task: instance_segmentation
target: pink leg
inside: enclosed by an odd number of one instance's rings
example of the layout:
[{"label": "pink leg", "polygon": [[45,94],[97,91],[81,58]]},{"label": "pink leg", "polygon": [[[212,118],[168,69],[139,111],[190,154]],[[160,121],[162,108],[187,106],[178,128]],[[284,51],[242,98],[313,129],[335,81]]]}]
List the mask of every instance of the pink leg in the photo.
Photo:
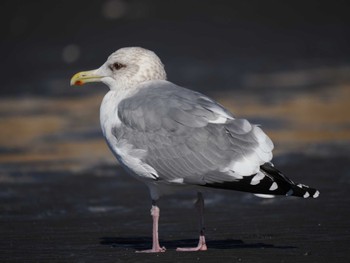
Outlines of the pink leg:
[{"label": "pink leg", "polygon": [[198,192],[197,199],[195,205],[198,211],[199,215],[199,228],[200,232],[199,241],[197,247],[183,248],[178,248],[175,250],[183,252],[198,251],[206,251],[207,249],[207,247],[204,234],[204,221],[203,216],[204,204],[204,200],[202,194],[203,193]]},{"label": "pink leg", "polygon": [[160,210],[158,206],[156,206],[155,201],[151,209],[151,213],[153,221],[153,231],[152,238],[153,240],[152,249],[146,250],[136,251],[136,253],[152,253],[165,252],[165,247],[160,247],[159,243],[158,232],[158,225]]}]

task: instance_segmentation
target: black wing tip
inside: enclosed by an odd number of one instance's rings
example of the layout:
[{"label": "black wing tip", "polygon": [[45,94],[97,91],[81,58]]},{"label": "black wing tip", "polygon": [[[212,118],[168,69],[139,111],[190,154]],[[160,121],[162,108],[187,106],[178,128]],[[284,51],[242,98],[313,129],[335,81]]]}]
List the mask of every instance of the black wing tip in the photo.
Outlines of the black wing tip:
[{"label": "black wing tip", "polygon": [[311,188],[307,185],[295,183],[291,180],[285,176],[273,166],[267,165],[262,171],[266,176],[257,184],[252,184],[252,179],[255,175],[244,177],[241,180],[235,181],[215,183],[207,183],[201,186],[220,189],[233,190],[252,193],[253,194],[257,194],[291,196],[306,198],[315,198],[319,197],[320,193],[317,189]]},{"label": "black wing tip", "polygon": [[316,189],[308,187],[308,186],[301,184],[296,184],[287,192],[286,196],[294,196],[306,198],[318,198],[320,194],[320,191]]},{"label": "black wing tip", "polygon": [[286,196],[294,196],[306,198],[318,198],[320,194],[320,193],[317,189],[311,188],[308,186],[303,184],[297,183],[295,183],[291,180],[285,176],[277,169],[271,164],[273,163],[266,163],[260,167],[265,172],[269,174],[274,177],[274,180],[281,179],[286,182],[290,185],[290,189],[286,192]]}]

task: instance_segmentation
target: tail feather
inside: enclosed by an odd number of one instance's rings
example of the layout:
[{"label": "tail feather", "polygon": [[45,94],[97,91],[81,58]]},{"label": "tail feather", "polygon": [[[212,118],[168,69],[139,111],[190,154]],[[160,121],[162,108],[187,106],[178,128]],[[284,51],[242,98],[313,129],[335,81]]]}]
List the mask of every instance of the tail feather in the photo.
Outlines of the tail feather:
[{"label": "tail feather", "polygon": [[244,176],[241,180],[237,181],[224,182],[220,183],[209,183],[203,186],[214,188],[234,190],[248,192],[258,194],[258,196],[281,195],[290,196],[294,196],[306,198],[310,197],[317,198],[320,194],[318,190],[310,187],[303,184],[299,184],[294,182],[290,179],[285,176],[277,169],[270,163],[266,163],[260,167],[260,171],[256,174],[249,176]]}]

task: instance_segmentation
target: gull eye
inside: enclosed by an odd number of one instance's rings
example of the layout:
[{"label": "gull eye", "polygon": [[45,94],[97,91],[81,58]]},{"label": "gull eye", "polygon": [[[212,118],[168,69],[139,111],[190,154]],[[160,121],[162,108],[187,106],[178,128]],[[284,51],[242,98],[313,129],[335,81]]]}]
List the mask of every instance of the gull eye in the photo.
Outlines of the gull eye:
[{"label": "gull eye", "polygon": [[109,67],[113,70],[120,70],[122,68],[127,67],[125,65],[118,62],[115,63]]}]

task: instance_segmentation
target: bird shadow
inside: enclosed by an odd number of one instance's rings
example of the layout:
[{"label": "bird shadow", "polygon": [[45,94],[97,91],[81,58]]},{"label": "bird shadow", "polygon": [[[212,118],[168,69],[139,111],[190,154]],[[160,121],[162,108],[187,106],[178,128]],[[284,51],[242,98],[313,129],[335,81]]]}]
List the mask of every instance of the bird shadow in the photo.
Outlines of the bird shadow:
[{"label": "bird shadow", "polygon": [[[241,240],[229,239],[224,239],[222,240],[207,240],[207,244],[209,248],[215,249],[219,249],[256,248],[262,248],[285,249],[293,249],[298,247],[292,246],[285,246],[263,243],[260,242],[256,243],[246,243]],[[118,248],[131,248],[137,250],[148,249],[152,243],[152,239],[148,237],[101,237],[100,240],[100,244]],[[179,240],[174,240],[168,241],[164,240],[160,240],[161,245],[164,246],[168,249],[175,249],[178,247],[192,247],[197,245],[199,239],[181,239]]]}]

